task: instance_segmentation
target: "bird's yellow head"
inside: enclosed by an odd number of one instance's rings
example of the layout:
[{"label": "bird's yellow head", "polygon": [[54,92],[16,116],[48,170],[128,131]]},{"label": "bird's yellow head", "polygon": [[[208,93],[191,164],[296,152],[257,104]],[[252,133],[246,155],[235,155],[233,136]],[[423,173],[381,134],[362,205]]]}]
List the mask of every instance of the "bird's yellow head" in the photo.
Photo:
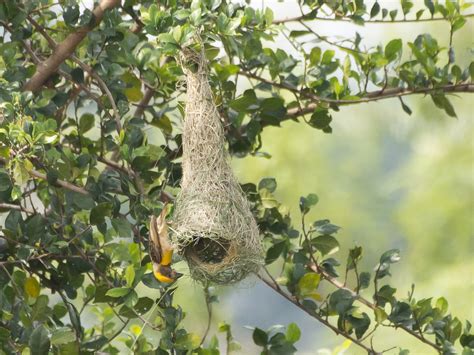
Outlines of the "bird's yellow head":
[{"label": "bird's yellow head", "polygon": [[153,272],[154,276],[159,282],[164,283],[171,283],[175,281],[182,276],[182,274],[177,272],[174,270],[169,266],[163,266],[159,264],[153,263]]}]

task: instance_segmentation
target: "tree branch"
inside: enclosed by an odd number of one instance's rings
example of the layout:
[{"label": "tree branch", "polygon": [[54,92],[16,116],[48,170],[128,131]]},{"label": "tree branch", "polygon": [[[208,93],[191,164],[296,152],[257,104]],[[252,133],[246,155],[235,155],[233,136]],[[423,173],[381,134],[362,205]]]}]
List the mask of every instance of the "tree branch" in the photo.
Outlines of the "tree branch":
[{"label": "tree branch", "polygon": [[[95,79],[103,94],[105,94],[108,98],[112,107],[114,113],[114,117],[116,124],[116,128],[119,134],[122,128],[119,112],[113,96],[108,87],[101,77],[94,71],[92,67],[83,62],[72,53],[68,56],[85,71],[93,78]],[[58,44],[54,41],[40,24],[34,20],[31,16],[27,16],[28,21],[32,24],[35,28],[46,40],[50,46],[54,49],[58,48]]]},{"label": "tree branch", "polygon": [[101,0],[98,6],[93,9],[93,16],[94,20],[92,24],[83,27],[72,33],[61,43],[55,48],[53,54],[44,62],[38,65],[36,72],[24,86],[23,90],[36,92],[46,81],[74,51],[81,41],[85,38],[88,33],[100,23],[105,14],[105,12],[120,5],[120,0]]},{"label": "tree branch", "polygon": [[[325,271],[321,268],[314,264],[313,264],[308,267],[314,272],[317,273],[334,286],[339,289],[347,290],[352,296],[352,297],[366,306],[374,310],[378,308],[375,304],[366,299],[351,289],[346,287],[336,279],[332,277]],[[416,332],[404,326],[398,326],[403,330],[428,345],[435,349],[439,352],[441,349],[437,345]]]},{"label": "tree branch", "polygon": [[350,340],[357,345],[367,351],[368,354],[374,355],[381,354],[368,347],[360,341],[345,332],[340,330],[318,314],[311,312],[302,305],[297,298],[284,292],[279,286],[259,275],[257,275],[264,283],[280,295],[299,308],[320,322],[327,327],[334,331],[337,335],[341,335]]},{"label": "tree branch", "polygon": [[304,107],[300,108],[293,108],[288,110],[284,120],[291,119],[307,114],[311,113],[318,107],[320,103],[324,103],[341,106],[365,103],[391,98],[419,94],[427,94],[433,92],[439,91],[447,93],[474,93],[474,83],[469,83],[447,84],[435,87],[411,88],[403,88],[397,87],[379,90],[365,93],[364,96],[356,100],[349,100],[335,99],[322,97],[310,92],[303,91],[290,85],[273,81],[252,73],[246,70],[242,70],[238,73],[252,79],[254,79],[273,86],[279,88],[292,92],[312,101]]},{"label": "tree branch", "polygon": [[[66,181],[61,180],[57,179],[59,180],[56,180],[55,184],[63,188],[85,195],[89,195],[89,193],[85,188],[81,187],[78,186]],[[33,169],[28,171],[28,173],[31,177],[36,178],[43,180],[47,180],[47,175],[40,172],[36,170]],[[7,159],[0,157],[0,163],[5,164],[7,163]]]},{"label": "tree branch", "polygon": [[35,211],[27,209],[20,205],[7,203],[0,203],[0,209],[4,209],[15,210],[27,213],[27,214],[32,215],[36,214]]},{"label": "tree branch", "polygon": [[[312,17],[310,13],[302,15],[293,17],[289,17],[284,19],[276,19],[271,23],[276,25],[283,24],[291,22],[308,21],[314,20],[319,21],[342,22],[346,22],[355,23],[351,18],[347,17],[335,17],[333,18],[316,16]],[[364,24],[388,24],[419,23],[429,22],[444,21],[450,21],[450,18],[440,17],[435,18],[425,18],[416,20],[416,19],[387,20],[368,20],[364,21]],[[468,14],[464,15],[461,15],[465,18],[469,18],[474,17],[474,14]]]}]

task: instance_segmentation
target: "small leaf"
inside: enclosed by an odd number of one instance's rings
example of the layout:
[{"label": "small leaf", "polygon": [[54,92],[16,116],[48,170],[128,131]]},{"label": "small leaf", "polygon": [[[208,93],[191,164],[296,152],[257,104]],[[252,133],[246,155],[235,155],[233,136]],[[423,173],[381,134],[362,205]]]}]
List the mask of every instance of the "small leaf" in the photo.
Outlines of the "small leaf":
[{"label": "small leaf", "polygon": [[386,45],[385,49],[385,53],[384,53],[387,60],[392,61],[396,59],[397,57],[401,55],[402,47],[402,40],[400,39],[395,39],[391,41]]},{"label": "small leaf", "polygon": [[37,298],[39,296],[40,292],[40,285],[36,278],[32,277],[28,277],[25,281],[24,285],[24,289],[28,296],[33,298]]},{"label": "small leaf", "polygon": [[285,248],[287,242],[283,241],[279,241],[270,247],[267,251],[265,260],[265,264],[270,264],[277,260]]},{"label": "small leaf", "polygon": [[376,17],[380,11],[380,6],[378,2],[376,1],[373,5],[370,12],[370,18]]},{"label": "small leaf", "polygon": [[291,343],[295,343],[296,342],[300,339],[301,335],[301,332],[298,326],[294,323],[290,323],[287,327],[286,336],[286,340]]},{"label": "small leaf", "polygon": [[130,291],[130,288],[122,287],[124,288],[113,288],[109,290],[106,292],[106,296],[117,298],[120,297],[127,295]]},{"label": "small leaf", "polygon": [[448,98],[443,94],[432,94],[431,96],[433,101],[438,108],[444,109],[447,114],[452,117],[457,117],[457,116],[453,107]]},{"label": "small leaf", "polygon": [[56,346],[58,345],[65,344],[76,341],[76,337],[75,332],[68,328],[61,328],[63,329],[58,329],[53,332],[51,339],[51,344]]},{"label": "small leaf", "polygon": [[400,251],[397,249],[391,249],[382,254],[380,261],[381,264],[387,263],[391,264],[396,263],[400,260]]},{"label": "small leaf", "polygon": [[266,332],[259,328],[255,328],[253,333],[252,336],[253,340],[256,345],[262,346],[266,346],[268,342],[268,336]]},{"label": "small leaf", "polygon": [[80,13],[78,5],[74,5],[70,6],[67,6],[64,11],[63,13],[63,17],[64,21],[67,25],[71,26],[75,24],[79,18]]},{"label": "small leaf", "polygon": [[332,120],[332,117],[328,110],[323,108],[317,108],[313,114],[308,122],[309,125],[314,128],[323,130],[328,127]]},{"label": "small leaf", "polygon": [[48,354],[50,347],[50,343],[48,331],[46,329],[43,325],[39,325],[39,326],[35,328],[31,334],[29,339],[28,344],[31,350],[31,355],[41,355]]},{"label": "small leaf", "polygon": [[259,182],[258,186],[258,190],[265,189],[272,193],[276,190],[277,184],[275,178],[264,178]]},{"label": "small leaf", "polygon": [[95,116],[94,115],[89,113],[85,113],[80,117],[79,124],[79,133],[83,134],[84,133],[85,133],[94,127],[95,120]]},{"label": "small leaf", "polygon": [[320,251],[323,256],[332,254],[338,251],[339,249],[339,244],[338,242],[333,236],[329,235],[322,235],[312,239],[311,244],[316,247],[317,250]]},{"label": "small leaf", "polygon": [[344,289],[338,289],[330,295],[329,302],[331,309],[335,310],[339,315],[343,314],[352,307],[353,302],[354,298],[353,294],[348,290]]},{"label": "small leaf", "polygon": [[135,279],[135,270],[133,265],[130,265],[126,268],[125,273],[125,280],[127,284],[128,287],[132,287],[134,279]]},{"label": "small leaf", "polygon": [[0,171],[0,192],[3,192],[8,190],[12,187],[12,183],[9,175],[5,172]]},{"label": "small leaf", "polygon": [[301,213],[306,214],[309,212],[310,208],[318,203],[319,199],[317,195],[315,194],[309,194],[309,195],[305,197],[302,197],[301,196],[299,205]]},{"label": "small leaf", "polygon": [[374,309],[375,319],[376,322],[380,324],[388,318],[388,316],[384,310],[382,308],[378,307]]},{"label": "small leaf", "polygon": [[318,287],[320,282],[320,275],[316,273],[312,272],[308,272],[298,281],[297,290],[298,294],[303,297],[305,297],[310,294],[314,292]]},{"label": "small leaf", "polygon": [[324,220],[319,220],[314,222],[313,225],[315,229],[316,232],[320,234],[333,234],[338,232],[338,231],[342,228],[338,226],[330,223],[330,220],[326,219]]},{"label": "small leaf", "polygon": [[405,112],[409,115],[413,114],[412,113],[412,111],[409,106],[406,105],[401,97],[399,97],[400,102],[402,106],[402,108],[404,111]]},{"label": "small leaf", "polygon": [[74,68],[70,73],[73,80],[75,82],[80,84],[84,82],[84,72],[81,68],[77,67],[79,68]]}]

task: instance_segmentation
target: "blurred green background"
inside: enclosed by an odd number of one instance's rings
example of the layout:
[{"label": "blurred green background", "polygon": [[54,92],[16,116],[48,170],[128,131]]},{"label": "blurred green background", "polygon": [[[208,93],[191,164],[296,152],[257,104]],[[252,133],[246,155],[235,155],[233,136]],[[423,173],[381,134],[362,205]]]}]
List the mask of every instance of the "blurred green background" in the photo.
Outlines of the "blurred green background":
[{"label": "blurred green background", "polygon": [[[304,123],[286,122],[280,127],[269,127],[264,130],[262,151],[271,154],[271,160],[260,157],[233,158],[233,167],[241,183],[258,181],[264,177],[275,177],[279,184],[275,196],[288,208],[295,223],[299,218],[298,200],[300,196],[315,192],[321,200],[307,220],[326,218],[344,228],[337,234],[343,249],[335,256],[344,262],[348,248],[359,245],[364,248],[363,269],[372,272],[382,252],[391,248],[400,248],[403,260],[393,268],[393,278],[388,280],[399,296],[407,296],[412,283],[416,284],[415,299],[446,296],[454,314],[464,321],[474,319],[473,213],[474,209],[474,130],[472,96],[466,95],[450,96],[459,118],[455,120],[433,106],[431,98],[419,95],[404,98],[414,113],[409,117],[402,109],[398,99],[346,107],[333,115],[333,134],[327,135],[313,129]],[[250,280],[236,288],[219,288],[220,302],[214,309],[214,323],[224,320],[232,324],[234,334],[242,346],[242,354],[257,353],[258,349],[252,345],[251,332],[245,325],[267,328],[275,324],[286,325],[294,320],[302,328],[302,339],[296,345],[301,354],[329,354],[344,341],[256,280]],[[359,31],[367,48],[396,38],[402,38],[405,46],[407,41],[413,41],[418,34],[429,33],[441,43],[448,43],[448,24],[440,22],[433,23],[374,25],[359,26],[314,22],[321,35],[353,37]],[[176,301],[188,306],[187,325],[203,332],[202,317],[206,317],[203,296],[198,286],[185,279],[181,283],[190,283],[179,288]],[[395,346],[410,348],[413,354],[430,354],[430,349],[406,336],[401,330],[384,329],[373,339],[376,349],[385,349]],[[472,60],[473,21],[469,20],[454,42],[457,58],[463,64]],[[265,1],[273,10],[277,19],[298,15],[298,10],[287,2]],[[285,50],[292,51],[283,39],[276,44]],[[345,353],[352,354],[361,353],[352,345]],[[256,1],[251,4],[258,8],[262,2]],[[370,290],[364,296],[371,298]]]}]

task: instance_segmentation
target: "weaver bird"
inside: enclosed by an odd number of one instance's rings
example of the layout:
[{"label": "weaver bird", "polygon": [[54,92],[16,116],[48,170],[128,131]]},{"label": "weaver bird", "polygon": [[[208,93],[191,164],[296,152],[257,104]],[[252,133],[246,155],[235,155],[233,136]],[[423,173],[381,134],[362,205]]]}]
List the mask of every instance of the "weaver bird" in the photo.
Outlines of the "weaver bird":
[{"label": "weaver bird", "polygon": [[151,260],[153,264],[153,274],[157,280],[163,283],[171,283],[178,279],[182,275],[171,268],[171,265],[173,253],[173,248],[170,242],[168,232],[168,227],[166,221],[167,209],[165,205],[159,217],[151,216],[149,228],[149,252]]}]

